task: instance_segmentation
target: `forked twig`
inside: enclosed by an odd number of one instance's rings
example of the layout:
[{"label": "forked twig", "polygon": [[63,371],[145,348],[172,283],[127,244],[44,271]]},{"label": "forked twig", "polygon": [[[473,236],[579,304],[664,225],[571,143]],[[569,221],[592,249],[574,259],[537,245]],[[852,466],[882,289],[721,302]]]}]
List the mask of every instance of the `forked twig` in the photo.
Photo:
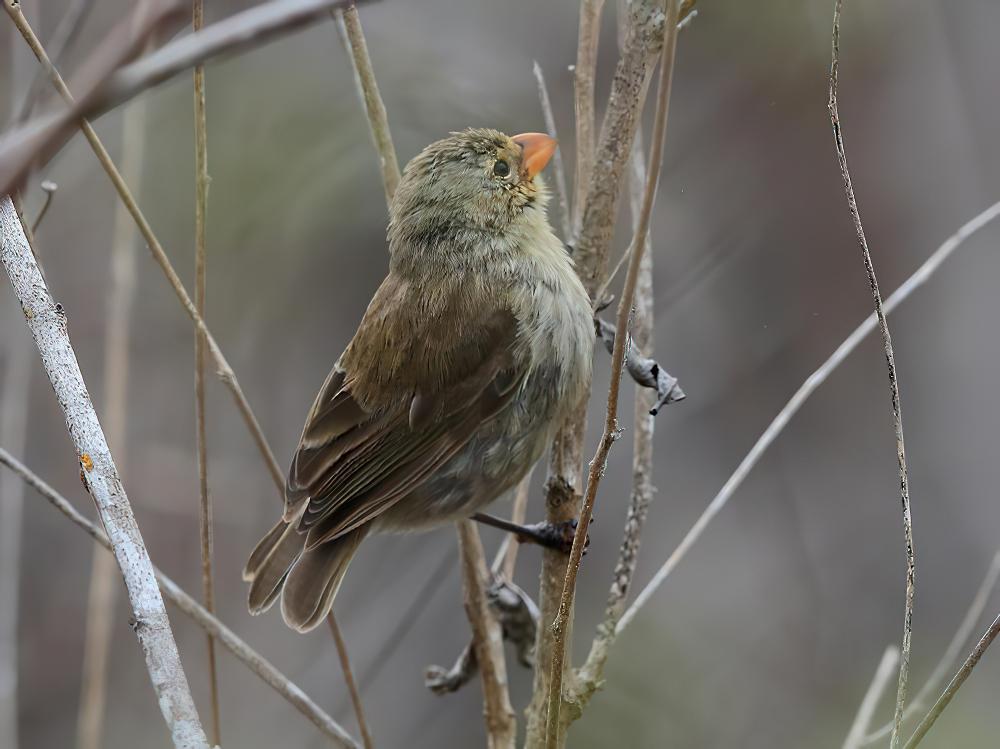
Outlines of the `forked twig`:
[{"label": "forked twig", "polygon": [[840,21],[843,0],[835,0],[833,24],[829,100],[828,104],[837,155],[849,207],[862,254],[866,273],[872,294],[881,334],[888,371],[893,422],[895,432],[906,560],[905,610],[893,731],[890,740],[890,749],[897,749],[902,739],[900,732],[907,691],[910,661],[915,584],[915,564],[911,512],[899,390],[892,341],[875,272],[860,216],[848,167],[837,104]]},{"label": "forked twig", "polygon": [[989,647],[1000,631],[1000,615],[998,615],[983,635],[975,647],[926,716],[921,721],[914,733],[906,743],[904,749],[912,749],[919,744],[969,676],[978,663],[985,651]]},{"label": "forked twig", "polygon": [[[1000,576],[1000,552],[997,552],[968,609],[945,651],[929,677],[904,710],[904,721],[923,708],[936,691],[940,688],[973,631]],[[877,730],[864,736],[858,746],[870,745],[890,735],[894,723],[890,721]]]},{"label": "forked twig", "polygon": [[[590,524],[598,486],[603,475],[611,446],[618,436],[617,414],[621,377],[624,366],[627,336],[619,334],[616,338],[612,360],[612,368],[603,435],[590,467],[583,505],[571,551],[558,612],[553,627],[554,644],[549,672],[548,710],[546,720],[546,749],[558,749],[564,727],[560,717],[562,701],[563,665],[568,645],[566,634],[570,612],[575,595],[576,581]],[[632,240],[633,250],[617,314],[617,328],[621,331],[627,330],[639,273],[639,266],[643,256],[658,184],[666,133],[675,57],[680,0],[667,0],[667,6],[648,174],[637,228]]]}]

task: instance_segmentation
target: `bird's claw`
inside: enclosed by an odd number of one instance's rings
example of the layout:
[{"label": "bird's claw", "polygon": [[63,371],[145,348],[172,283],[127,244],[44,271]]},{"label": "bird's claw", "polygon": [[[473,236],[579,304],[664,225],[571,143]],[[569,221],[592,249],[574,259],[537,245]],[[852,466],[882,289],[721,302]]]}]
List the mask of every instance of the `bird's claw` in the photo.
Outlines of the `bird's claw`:
[{"label": "bird's claw", "polygon": [[[544,522],[527,525],[517,535],[518,540],[523,543],[534,543],[547,548],[569,554],[571,550],[578,526],[577,518],[571,520],[555,523]],[[590,545],[589,533],[584,545],[584,554]]]}]

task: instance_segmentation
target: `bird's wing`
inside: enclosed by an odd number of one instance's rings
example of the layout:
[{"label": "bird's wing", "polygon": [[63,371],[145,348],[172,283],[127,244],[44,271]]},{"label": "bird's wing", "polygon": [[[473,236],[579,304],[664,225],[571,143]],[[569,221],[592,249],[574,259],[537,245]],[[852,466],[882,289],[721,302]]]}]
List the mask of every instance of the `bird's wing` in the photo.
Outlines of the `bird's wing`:
[{"label": "bird's wing", "polygon": [[525,374],[511,353],[517,334],[516,320],[510,312],[493,312],[479,324],[464,324],[462,334],[442,345],[439,336],[434,345],[443,346],[438,361],[470,362],[453,382],[444,377],[421,379],[438,383],[425,391],[404,382],[406,396],[385,407],[359,398],[360,384],[343,362],[331,371],[311,410],[288,476],[286,520],[299,516],[298,529],[307,533],[307,549],[351,531],[378,516],[423,482],[466,444],[477,429],[510,403]]}]

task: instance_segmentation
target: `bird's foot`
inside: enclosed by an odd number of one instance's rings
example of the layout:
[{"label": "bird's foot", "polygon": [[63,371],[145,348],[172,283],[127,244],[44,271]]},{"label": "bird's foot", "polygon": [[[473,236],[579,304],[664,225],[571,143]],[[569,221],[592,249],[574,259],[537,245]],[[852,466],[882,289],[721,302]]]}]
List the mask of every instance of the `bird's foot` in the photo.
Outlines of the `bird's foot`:
[{"label": "bird's foot", "polygon": [[[524,525],[520,525],[507,520],[483,513],[476,513],[472,519],[513,533],[520,543],[531,543],[568,554],[570,553],[578,525],[578,521],[574,519],[557,523],[542,522]],[[584,554],[590,544],[589,533],[584,546]]]}]

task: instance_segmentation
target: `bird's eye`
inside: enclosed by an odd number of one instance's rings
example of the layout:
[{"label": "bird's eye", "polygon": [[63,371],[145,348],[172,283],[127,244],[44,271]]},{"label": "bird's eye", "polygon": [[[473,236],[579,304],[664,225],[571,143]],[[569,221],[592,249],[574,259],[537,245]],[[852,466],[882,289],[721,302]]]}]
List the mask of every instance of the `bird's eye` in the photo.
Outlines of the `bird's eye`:
[{"label": "bird's eye", "polygon": [[510,172],[510,167],[506,160],[499,159],[494,163],[493,172],[494,175],[502,178],[508,176]]}]

